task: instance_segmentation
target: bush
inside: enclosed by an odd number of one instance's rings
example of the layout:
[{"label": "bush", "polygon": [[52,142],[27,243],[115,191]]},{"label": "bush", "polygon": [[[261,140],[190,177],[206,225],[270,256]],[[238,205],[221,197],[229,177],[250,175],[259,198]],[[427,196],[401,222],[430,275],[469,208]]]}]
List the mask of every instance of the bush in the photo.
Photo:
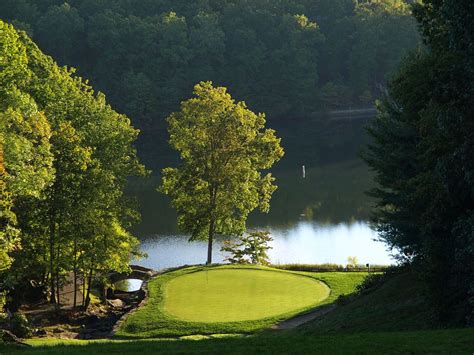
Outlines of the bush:
[{"label": "bush", "polygon": [[392,266],[385,269],[384,273],[374,273],[370,274],[365,278],[361,284],[357,285],[356,290],[356,294],[363,294],[369,292],[374,289],[380,286],[384,283],[395,274],[405,271],[405,266]]},{"label": "bush", "polygon": [[27,338],[32,336],[32,330],[30,326],[29,322],[26,316],[22,314],[16,313],[15,313],[10,321],[10,329],[12,333],[21,338]]},{"label": "bush", "polygon": [[[299,271],[318,272],[365,272],[369,269],[364,265],[359,265],[355,267],[347,267],[343,265],[326,263],[327,264],[275,264],[271,265],[272,267],[285,270]],[[383,265],[370,265],[370,272],[384,272],[392,267],[391,266]]]},{"label": "bush", "polygon": [[343,265],[333,264],[326,264],[279,264],[272,265],[272,267],[285,270],[298,271],[319,272],[332,271],[330,272],[337,271],[345,271],[345,267]]},{"label": "bush", "polygon": [[337,306],[340,306],[348,304],[352,298],[350,295],[340,294],[342,295],[339,295],[335,302]]},{"label": "bush", "polygon": [[7,324],[8,320],[8,315],[5,313],[0,313],[0,327],[4,327]]},{"label": "bush", "polygon": [[268,244],[273,240],[268,231],[256,231],[243,235],[241,235],[237,241],[225,241],[221,249],[221,252],[226,252],[230,254],[225,260],[233,264],[253,264],[268,265],[269,263],[268,250],[272,248]]}]

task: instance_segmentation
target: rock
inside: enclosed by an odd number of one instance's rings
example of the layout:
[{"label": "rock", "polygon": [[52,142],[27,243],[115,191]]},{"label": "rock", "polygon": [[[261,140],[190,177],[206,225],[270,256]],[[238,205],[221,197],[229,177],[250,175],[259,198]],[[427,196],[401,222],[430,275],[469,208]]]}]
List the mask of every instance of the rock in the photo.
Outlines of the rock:
[{"label": "rock", "polygon": [[64,333],[65,331],[64,329],[60,328],[55,328],[53,331],[53,333],[57,334],[60,333]]},{"label": "rock", "polygon": [[47,332],[43,329],[36,329],[34,333],[35,337],[36,336],[42,337],[47,336]]},{"label": "rock", "polygon": [[118,299],[115,299],[111,300],[107,300],[107,304],[115,308],[123,308],[125,304],[122,300]]}]

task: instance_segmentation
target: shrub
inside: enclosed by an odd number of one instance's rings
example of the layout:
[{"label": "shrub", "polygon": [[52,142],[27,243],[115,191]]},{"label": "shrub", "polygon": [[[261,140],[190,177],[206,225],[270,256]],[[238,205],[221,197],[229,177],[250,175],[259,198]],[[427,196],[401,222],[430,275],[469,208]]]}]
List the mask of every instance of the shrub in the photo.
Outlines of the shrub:
[{"label": "shrub", "polygon": [[30,326],[29,322],[26,316],[22,314],[16,313],[15,313],[10,321],[10,329],[12,333],[21,338],[27,338],[32,336],[32,330]]},{"label": "shrub", "polygon": [[268,265],[269,263],[268,250],[273,248],[267,244],[273,240],[269,234],[269,232],[263,231],[264,232],[256,231],[239,237],[238,241],[225,241],[221,249],[222,252],[226,252],[231,255],[225,259],[232,264],[253,264]]},{"label": "shrub", "polygon": [[402,272],[405,268],[402,266],[392,266],[385,269],[384,273],[374,273],[370,274],[365,278],[361,284],[357,285],[356,290],[356,294],[361,294],[369,292],[374,289],[380,286],[395,274]]},{"label": "shrub", "polygon": [[8,326],[8,315],[4,313],[0,313],[0,330],[1,332],[1,328],[7,328]]},{"label": "shrub", "polygon": [[342,294],[340,295],[339,295],[335,302],[336,302],[337,306],[340,306],[345,305],[349,303],[351,299],[351,296],[349,295]]}]

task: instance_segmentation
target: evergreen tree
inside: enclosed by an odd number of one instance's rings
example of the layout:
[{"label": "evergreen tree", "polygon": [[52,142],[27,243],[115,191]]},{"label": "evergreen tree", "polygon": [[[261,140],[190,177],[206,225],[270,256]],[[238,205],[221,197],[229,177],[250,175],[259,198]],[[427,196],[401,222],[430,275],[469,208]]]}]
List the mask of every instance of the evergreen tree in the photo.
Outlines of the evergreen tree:
[{"label": "evergreen tree", "polygon": [[427,49],[411,56],[406,62],[390,84],[389,96],[382,102],[380,116],[371,124],[370,131],[375,140],[367,155],[367,160],[376,172],[380,188],[374,192],[379,201],[379,208],[376,218],[382,239],[401,252],[403,257],[413,262],[426,284],[429,297],[441,321],[472,322],[474,283],[474,243],[473,224],[474,198],[473,181],[474,141],[473,137],[474,127],[472,112],[474,108],[474,65],[473,60],[474,24],[473,19],[474,5],[471,1],[433,0],[414,5],[414,13],[419,23]]}]

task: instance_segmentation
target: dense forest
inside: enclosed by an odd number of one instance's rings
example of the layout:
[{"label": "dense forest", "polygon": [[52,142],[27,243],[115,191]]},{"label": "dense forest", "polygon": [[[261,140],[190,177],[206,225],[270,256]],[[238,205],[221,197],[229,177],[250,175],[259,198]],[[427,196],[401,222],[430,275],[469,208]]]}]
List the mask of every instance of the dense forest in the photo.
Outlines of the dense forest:
[{"label": "dense forest", "polygon": [[417,45],[420,38],[408,4],[414,1],[396,0],[359,1],[351,0],[258,0],[203,0],[199,1],[177,0],[69,0],[3,0],[0,4],[0,17],[28,33],[45,53],[51,55],[59,64],[77,67],[80,75],[90,80],[94,87],[105,93],[115,108],[132,118],[136,126],[142,130],[139,140],[139,149],[147,165],[155,167],[166,144],[165,116],[178,109],[180,101],[188,97],[197,82],[211,80],[217,85],[227,87],[237,100],[244,100],[255,112],[265,112],[270,119],[280,117],[288,119],[327,109],[372,106],[374,99],[380,97],[385,83],[407,51]]}]

